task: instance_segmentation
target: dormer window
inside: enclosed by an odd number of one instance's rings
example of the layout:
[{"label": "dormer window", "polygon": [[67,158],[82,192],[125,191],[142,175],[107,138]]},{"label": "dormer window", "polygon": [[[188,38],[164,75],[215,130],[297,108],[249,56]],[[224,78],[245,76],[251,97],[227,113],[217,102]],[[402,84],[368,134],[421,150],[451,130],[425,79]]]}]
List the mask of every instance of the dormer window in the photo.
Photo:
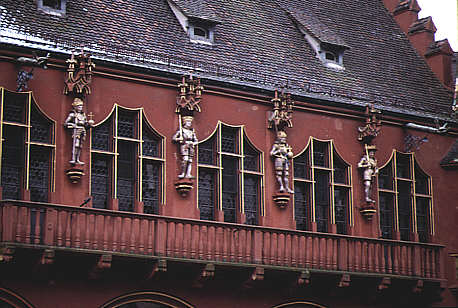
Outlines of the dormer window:
[{"label": "dormer window", "polygon": [[337,29],[333,29],[333,25],[328,25],[323,23],[319,19],[309,12],[303,11],[299,11],[294,8],[284,7],[283,9],[288,13],[291,18],[296,24],[298,28],[304,36],[310,46],[315,52],[317,57],[326,67],[339,70],[344,70],[343,61],[343,55],[345,50],[350,48],[337,34]]},{"label": "dormer window", "polygon": [[191,41],[191,42],[209,44],[213,43],[213,33],[212,29],[207,26],[203,25],[194,25],[193,23],[189,23],[188,27],[188,31]]},{"label": "dormer window", "polygon": [[214,42],[214,28],[220,22],[210,6],[205,6],[205,5],[197,7],[193,5],[191,1],[184,1],[168,0],[168,4],[182,27],[189,37],[190,41],[193,43],[198,43],[210,45]]},{"label": "dormer window", "polygon": [[68,0],[37,0],[37,6],[39,10],[43,12],[51,15],[60,16],[64,16],[66,11],[66,1]]}]

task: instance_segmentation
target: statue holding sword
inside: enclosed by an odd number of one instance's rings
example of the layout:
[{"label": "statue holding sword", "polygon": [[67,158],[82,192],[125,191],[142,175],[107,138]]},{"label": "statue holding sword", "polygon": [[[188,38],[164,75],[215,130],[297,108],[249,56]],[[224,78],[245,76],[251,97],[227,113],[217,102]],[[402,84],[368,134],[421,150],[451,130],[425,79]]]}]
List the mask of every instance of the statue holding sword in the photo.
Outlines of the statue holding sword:
[{"label": "statue holding sword", "polygon": [[[67,118],[64,123],[64,127],[72,130],[72,137],[73,141],[72,148],[72,159],[69,161],[71,165],[77,164],[82,165],[85,163],[80,160],[80,156],[82,147],[85,139],[86,133],[86,128],[93,126],[94,122],[92,119],[87,119],[86,115],[83,111],[83,106],[84,104],[81,98],[75,98],[72,105],[73,109],[69,114]],[[88,116],[91,117],[91,114]]]},{"label": "statue holding sword", "polygon": [[180,113],[179,118],[179,128],[173,136],[172,140],[180,144],[181,164],[181,172],[178,177],[179,179],[186,178],[194,178],[191,174],[192,167],[192,163],[195,151],[195,147],[198,142],[194,129],[192,128],[192,124],[193,116],[183,116],[182,118]]},{"label": "statue holding sword", "polygon": [[369,145],[365,144],[365,153],[358,164],[358,168],[364,169],[363,174],[363,179],[365,191],[365,198],[366,202],[371,203],[375,203],[375,200],[371,199],[372,193],[372,188],[373,178],[377,175],[379,170],[377,166],[377,161],[375,157],[376,148],[375,145]]}]

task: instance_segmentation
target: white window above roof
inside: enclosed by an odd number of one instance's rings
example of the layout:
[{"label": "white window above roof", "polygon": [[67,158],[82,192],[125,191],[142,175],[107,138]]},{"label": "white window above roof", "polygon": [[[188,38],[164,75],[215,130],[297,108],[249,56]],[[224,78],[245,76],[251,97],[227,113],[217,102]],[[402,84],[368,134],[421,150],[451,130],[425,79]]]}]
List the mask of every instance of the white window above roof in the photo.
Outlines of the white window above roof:
[{"label": "white window above roof", "polygon": [[184,0],[168,0],[169,5],[183,29],[189,37],[191,42],[211,45],[214,41],[214,28],[219,22],[218,18],[213,13],[210,8],[203,6],[193,6],[191,2]]},{"label": "white window above roof", "polygon": [[66,4],[67,0],[37,0],[37,8],[41,11],[48,14],[58,16],[65,16],[66,10]]}]

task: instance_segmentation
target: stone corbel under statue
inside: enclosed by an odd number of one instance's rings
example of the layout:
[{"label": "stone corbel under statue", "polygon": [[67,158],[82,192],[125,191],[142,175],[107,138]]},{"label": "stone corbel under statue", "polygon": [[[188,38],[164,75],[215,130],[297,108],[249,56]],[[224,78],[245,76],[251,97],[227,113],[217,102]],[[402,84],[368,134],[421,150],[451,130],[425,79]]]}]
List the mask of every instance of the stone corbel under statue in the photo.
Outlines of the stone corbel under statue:
[{"label": "stone corbel under statue", "polygon": [[86,136],[87,130],[88,129],[93,126],[94,122],[92,118],[92,114],[89,114],[89,120],[83,110],[83,106],[84,104],[83,100],[79,98],[75,98],[72,105],[73,107],[66,119],[64,123],[64,127],[72,131],[72,154],[71,159],[69,162],[72,166],[66,173],[72,183],[77,183],[84,174],[83,170],[80,168],[74,166],[79,165],[85,165],[80,159],[82,150]]}]

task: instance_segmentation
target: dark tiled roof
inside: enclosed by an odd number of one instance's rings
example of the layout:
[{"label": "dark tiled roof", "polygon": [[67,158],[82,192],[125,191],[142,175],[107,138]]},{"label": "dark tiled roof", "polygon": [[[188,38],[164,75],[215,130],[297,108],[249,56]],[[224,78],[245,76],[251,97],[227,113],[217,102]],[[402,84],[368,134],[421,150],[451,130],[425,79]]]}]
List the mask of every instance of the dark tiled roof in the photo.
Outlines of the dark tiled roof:
[{"label": "dark tiled roof", "polygon": [[[171,10],[166,0],[136,0],[110,1],[68,0],[66,17],[57,17],[38,11],[33,0],[2,0],[0,7],[0,43],[18,45],[58,52],[68,53],[83,46],[92,53],[96,62],[100,59],[180,73],[184,73],[193,67],[204,78],[223,81],[240,85],[270,89],[288,83],[293,94],[309,97],[316,97],[345,104],[364,105],[369,102],[384,110],[431,117],[449,118],[452,99],[421,57],[415,51],[404,34],[379,0],[356,1],[352,0],[240,0],[236,1],[218,0],[197,1],[173,0],[191,15],[202,5],[221,22],[214,29],[215,41],[213,45],[192,43]],[[325,67],[318,58],[286,11],[285,6],[290,10],[312,16],[326,27],[328,36],[331,32],[351,48],[344,53],[344,70],[335,70]]]},{"label": "dark tiled roof", "polygon": [[177,6],[185,15],[189,17],[194,18],[205,20],[213,22],[221,22],[221,20],[217,17],[216,13],[217,9],[212,1],[204,0],[169,0]]}]

